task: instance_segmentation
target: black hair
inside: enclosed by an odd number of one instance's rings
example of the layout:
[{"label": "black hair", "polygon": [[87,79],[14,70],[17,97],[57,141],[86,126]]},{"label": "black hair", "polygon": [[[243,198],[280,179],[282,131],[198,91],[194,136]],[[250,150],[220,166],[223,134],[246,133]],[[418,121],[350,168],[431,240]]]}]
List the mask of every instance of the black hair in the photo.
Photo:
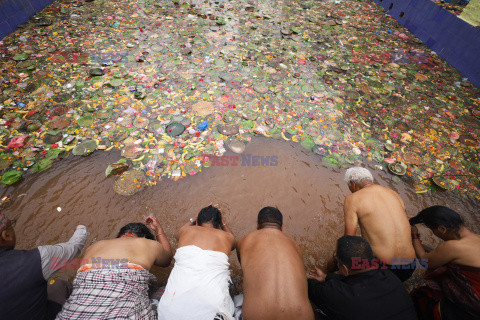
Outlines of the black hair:
[{"label": "black hair", "polygon": [[374,256],[373,252],[369,243],[364,238],[357,236],[343,236],[337,240],[337,248],[336,257],[339,262],[344,265],[349,269],[353,268],[352,267],[353,259],[357,259],[363,262],[365,260],[370,263]]},{"label": "black hair", "polygon": [[210,204],[209,206],[202,208],[199,213],[196,222],[198,226],[200,226],[204,223],[207,222],[211,222],[214,228],[219,229],[221,229],[222,221],[222,215],[219,209],[211,205]]},{"label": "black hair", "polygon": [[459,228],[464,225],[464,220],[458,213],[451,209],[447,207],[437,205],[429,207],[421,211],[414,217],[410,219],[410,224],[413,225],[423,223],[430,229],[435,229],[440,226],[443,226],[454,231],[458,231]]},{"label": "black hair", "polygon": [[120,229],[119,234],[118,232],[117,238],[118,238],[127,233],[132,233],[136,235],[141,238],[147,238],[145,239],[155,240],[155,239],[149,228],[144,224],[142,223],[129,223]]},{"label": "black hair", "polygon": [[283,217],[281,212],[276,208],[269,206],[268,206],[261,209],[258,214],[258,225],[261,225],[265,223],[271,223],[278,224],[281,228],[283,224]]}]

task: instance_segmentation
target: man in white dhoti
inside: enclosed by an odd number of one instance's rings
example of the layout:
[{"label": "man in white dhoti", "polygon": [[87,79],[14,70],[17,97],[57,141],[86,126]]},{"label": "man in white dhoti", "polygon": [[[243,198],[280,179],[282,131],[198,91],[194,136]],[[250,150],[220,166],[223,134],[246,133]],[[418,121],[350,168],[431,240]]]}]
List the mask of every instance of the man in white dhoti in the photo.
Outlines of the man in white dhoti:
[{"label": "man in white dhoti", "polygon": [[233,320],[234,305],[229,293],[230,273],[229,269],[228,256],[235,247],[235,238],[231,230],[224,222],[220,211],[211,205],[201,210],[196,219],[192,219],[180,229],[178,235],[179,244],[175,256],[175,265],[169,277],[165,291],[158,305],[158,320],[164,320]]}]

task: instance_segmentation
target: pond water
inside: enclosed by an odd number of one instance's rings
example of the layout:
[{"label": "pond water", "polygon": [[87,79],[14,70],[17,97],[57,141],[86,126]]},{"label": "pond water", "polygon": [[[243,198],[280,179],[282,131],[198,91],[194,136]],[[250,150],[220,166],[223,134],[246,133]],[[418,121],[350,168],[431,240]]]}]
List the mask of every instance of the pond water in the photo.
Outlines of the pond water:
[{"label": "pond water", "polygon": [[[344,170],[325,167],[320,158],[297,144],[266,138],[255,138],[242,155],[227,152],[224,159],[198,174],[175,182],[167,179],[130,197],[120,196],[113,191],[112,186],[115,177],[105,178],[104,172],[107,164],[119,160],[119,152],[97,152],[88,157],[70,157],[44,172],[27,177],[15,186],[0,188],[0,194],[11,198],[12,202],[4,211],[8,217],[17,219],[17,249],[28,249],[41,245],[67,241],[78,224],[86,225],[89,232],[87,246],[100,239],[113,238],[121,227],[130,222],[141,222],[149,213],[157,216],[174,248],[176,247],[175,234],[179,228],[202,208],[212,202],[218,205],[238,240],[255,228],[258,211],[265,206],[277,206],[284,215],[284,232],[294,238],[303,249],[306,268],[311,268],[314,264],[323,265],[332,255],[336,239],[343,234],[343,200],[350,192],[343,178]],[[467,221],[467,226],[476,232],[480,231],[480,217],[477,212],[479,203],[449,192],[416,194],[411,186],[403,181],[394,184],[391,174],[381,171],[372,170],[376,181],[399,192],[405,202],[407,215],[412,216],[425,207],[437,204],[449,206],[463,215]],[[427,245],[436,246],[440,242],[427,229],[421,227],[422,238]],[[160,285],[166,283],[170,269],[154,268],[152,272],[157,276]],[[239,279],[241,274],[236,254],[231,254],[230,261],[234,279]],[[56,276],[73,278],[76,270],[63,270]]]}]

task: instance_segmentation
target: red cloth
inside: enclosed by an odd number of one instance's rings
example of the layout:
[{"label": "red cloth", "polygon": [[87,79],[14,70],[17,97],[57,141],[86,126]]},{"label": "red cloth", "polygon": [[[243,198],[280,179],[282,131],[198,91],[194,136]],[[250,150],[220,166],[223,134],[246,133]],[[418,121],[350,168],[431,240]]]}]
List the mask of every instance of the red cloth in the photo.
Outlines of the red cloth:
[{"label": "red cloth", "polygon": [[480,268],[467,266],[451,263],[448,264],[427,272],[425,275],[425,282],[428,287],[435,291],[438,295],[448,299],[456,304],[463,306],[476,315],[480,315]]}]

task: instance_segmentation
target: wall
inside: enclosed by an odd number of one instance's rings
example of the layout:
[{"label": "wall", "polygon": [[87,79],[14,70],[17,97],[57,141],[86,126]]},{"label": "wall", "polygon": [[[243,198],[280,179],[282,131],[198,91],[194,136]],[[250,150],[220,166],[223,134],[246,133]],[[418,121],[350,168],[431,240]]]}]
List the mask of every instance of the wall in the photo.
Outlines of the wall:
[{"label": "wall", "polygon": [[480,29],[476,28],[429,0],[372,0],[376,3],[384,8],[388,14],[394,18],[445,60],[459,71],[463,76],[468,78],[478,88],[480,88]]},{"label": "wall", "polygon": [[0,0],[0,39],[2,39],[11,32],[15,30],[18,26],[24,23],[33,15],[37,12],[42,10],[45,6],[53,2],[55,0]]}]

